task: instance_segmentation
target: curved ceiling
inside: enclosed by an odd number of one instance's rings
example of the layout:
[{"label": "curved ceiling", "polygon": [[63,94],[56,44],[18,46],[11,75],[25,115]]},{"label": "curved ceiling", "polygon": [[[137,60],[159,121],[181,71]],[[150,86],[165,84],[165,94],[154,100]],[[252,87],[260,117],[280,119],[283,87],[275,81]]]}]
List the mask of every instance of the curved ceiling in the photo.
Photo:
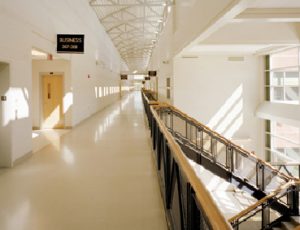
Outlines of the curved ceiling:
[{"label": "curved ceiling", "polygon": [[89,0],[89,4],[93,8],[101,23],[112,40],[126,64],[127,64],[130,71],[136,71],[141,72],[146,71],[152,51],[157,41],[159,35],[165,24],[168,13],[168,7],[172,4],[173,0]]}]

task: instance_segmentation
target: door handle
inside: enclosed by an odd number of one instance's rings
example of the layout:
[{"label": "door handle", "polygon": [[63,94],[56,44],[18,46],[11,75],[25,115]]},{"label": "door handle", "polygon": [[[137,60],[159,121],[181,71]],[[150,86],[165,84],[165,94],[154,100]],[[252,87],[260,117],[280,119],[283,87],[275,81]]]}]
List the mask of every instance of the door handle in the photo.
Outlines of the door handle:
[{"label": "door handle", "polygon": [[51,84],[48,84],[47,90],[48,88],[47,97],[49,99],[51,99]]}]

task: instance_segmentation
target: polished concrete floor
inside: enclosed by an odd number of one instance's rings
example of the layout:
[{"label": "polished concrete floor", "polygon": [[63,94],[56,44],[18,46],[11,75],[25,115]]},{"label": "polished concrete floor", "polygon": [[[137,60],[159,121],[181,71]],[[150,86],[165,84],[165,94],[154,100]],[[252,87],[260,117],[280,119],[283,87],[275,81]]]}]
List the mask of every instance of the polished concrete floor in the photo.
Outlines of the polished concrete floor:
[{"label": "polished concrete floor", "polygon": [[39,151],[45,147],[46,146],[50,144],[54,145],[59,147],[60,143],[60,139],[62,135],[64,135],[70,131],[70,129],[45,129],[43,130],[33,130],[32,135],[32,152],[34,153]]},{"label": "polished concrete floor", "polygon": [[140,93],[132,93],[121,100],[90,118],[71,131],[60,137],[56,144],[51,144],[36,153],[30,158],[14,168],[0,171],[0,230],[88,230],[133,229],[154,230],[167,229],[163,207],[153,160],[148,128],[147,129]]}]

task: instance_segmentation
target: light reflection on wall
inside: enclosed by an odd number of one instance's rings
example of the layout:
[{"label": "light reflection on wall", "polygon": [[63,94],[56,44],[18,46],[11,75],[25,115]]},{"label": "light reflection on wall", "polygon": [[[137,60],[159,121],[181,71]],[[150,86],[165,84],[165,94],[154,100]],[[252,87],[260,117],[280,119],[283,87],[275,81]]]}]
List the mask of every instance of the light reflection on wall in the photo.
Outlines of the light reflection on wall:
[{"label": "light reflection on wall", "polygon": [[39,134],[33,131],[32,133],[32,137],[33,139],[39,137]]},{"label": "light reflection on wall", "polygon": [[47,128],[52,128],[59,124],[60,120],[60,106],[57,106],[46,119],[45,118],[44,124],[46,127]]},{"label": "light reflection on wall", "polygon": [[[0,116],[2,116],[1,126],[3,127],[8,125],[11,120],[13,120],[12,117],[9,104],[7,103],[3,103],[2,106],[2,114],[0,114]],[[9,92],[5,93],[4,95],[7,97],[9,97]]]},{"label": "light reflection on wall", "polygon": [[65,114],[69,109],[70,109],[73,104],[73,93],[69,92],[67,93],[66,93],[63,99],[63,110]]},{"label": "light reflection on wall", "polygon": [[[11,87],[5,95],[6,95],[8,99],[13,98],[12,102],[12,106],[6,103],[5,107],[8,107],[3,110],[2,118],[2,122],[3,126],[4,126],[8,125],[10,121],[19,120],[19,119],[28,118],[29,116],[29,101],[28,103],[29,98],[29,94],[27,88],[17,88]],[[10,107],[11,109],[8,108]]]},{"label": "light reflection on wall", "polygon": [[134,86],[122,86],[121,89],[121,91],[132,91],[134,88]]},{"label": "light reflection on wall", "polygon": [[95,86],[94,88],[95,92],[95,98],[100,98],[120,93],[120,87],[118,86],[98,86],[100,87]]},{"label": "light reflection on wall", "polygon": [[210,120],[208,123],[208,126],[225,136],[227,138],[232,138],[242,125],[243,123],[243,100],[242,96],[243,90],[243,85],[241,84],[232,94],[225,102],[224,104]]},{"label": "light reflection on wall", "polygon": [[29,117],[29,110],[28,95],[28,91],[25,87],[24,89],[18,88],[11,88],[10,90],[13,97],[14,99],[15,97],[15,120]]}]

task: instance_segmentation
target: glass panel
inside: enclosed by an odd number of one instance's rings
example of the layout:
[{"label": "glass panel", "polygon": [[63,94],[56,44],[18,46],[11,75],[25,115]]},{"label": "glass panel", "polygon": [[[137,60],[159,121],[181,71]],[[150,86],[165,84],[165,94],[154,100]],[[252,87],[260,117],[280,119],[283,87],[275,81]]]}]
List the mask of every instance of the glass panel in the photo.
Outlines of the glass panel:
[{"label": "glass panel", "polygon": [[167,89],[167,99],[170,99],[171,97],[171,93],[170,89]]},{"label": "glass panel", "polygon": [[245,155],[236,150],[234,152],[234,174],[242,179],[246,180],[251,184],[254,186],[256,186],[256,163],[255,159],[252,159],[252,158]]},{"label": "glass panel", "polygon": [[274,72],[272,73],[271,74],[271,85],[278,86],[283,86],[284,84],[284,72]]},{"label": "glass panel", "polygon": [[281,166],[276,166],[277,169],[281,172],[290,176],[292,176],[298,178],[299,178],[299,166],[295,166],[283,165],[279,165]]},{"label": "glass panel", "polygon": [[299,72],[286,72],[285,74],[285,78],[284,83],[285,85],[294,86],[298,86],[299,84]]},{"label": "glass panel", "polygon": [[298,104],[299,102],[299,75],[300,71],[299,67],[299,48],[294,48],[285,51],[270,55],[270,71],[268,84],[270,84],[270,95],[271,101],[277,101],[289,103]]},{"label": "glass panel", "polygon": [[192,142],[192,143],[196,145],[196,127],[191,123],[187,123],[187,139]]},{"label": "glass panel", "polygon": [[268,193],[269,193],[277,189],[281,186],[288,182],[285,178],[283,178],[280,176],[270,168],[266,167],[265,166],[264,173],[264,179],[265,187],[264,191]]},{"label": "glass panel", "polygon": [[217,162],[224,166],[226,166],[226,145],[220,142],[217,142],[217,149],[216,158]]},{"label": "glass panel", "polygon": [[202,133],[198,128],[197,130],[197,134],[196,137],[197,135],[196,141],[196,145],[199,150],[202,146]]},{"label": "glass panel", "polygon": [[296,104],[299,100],[299,86],[295,87],[286,86],[285,89],[285,100],[288,101],[295,102]]},{"label": "glass panel", "polygon": [[275,147],[298,147],[300,143],[300,128],[298,127],[292,126],[277,122],[271,122],[271,130],[272,134],[285,139],[285,140],[278,141],[271,144]]},{"label": "glass panel", "polygon": [[273,87],[271,88],[272,94],[272,101],[284,101],[284,88],[282,87]]},{"label": "glass panel", "polygon": [[204,132],[203,133],[203,149],[207,152],[211,154],[211,137],[208,133]]},{"label": "glass panel", "polygon": [[272,122],[271,125],[271,151],[272,149],[271,160],[274,162],[290,162],[294,161],[299,162],[300,160],[300,128],[298,127],[288,125],[276,122]]},{"label": "glass panel", "polygon": [[186,126],[185,122],[180,116],[175,113],[173,113],[173,129],[176,135],[179,135],[183,137],[186,137]]}]

